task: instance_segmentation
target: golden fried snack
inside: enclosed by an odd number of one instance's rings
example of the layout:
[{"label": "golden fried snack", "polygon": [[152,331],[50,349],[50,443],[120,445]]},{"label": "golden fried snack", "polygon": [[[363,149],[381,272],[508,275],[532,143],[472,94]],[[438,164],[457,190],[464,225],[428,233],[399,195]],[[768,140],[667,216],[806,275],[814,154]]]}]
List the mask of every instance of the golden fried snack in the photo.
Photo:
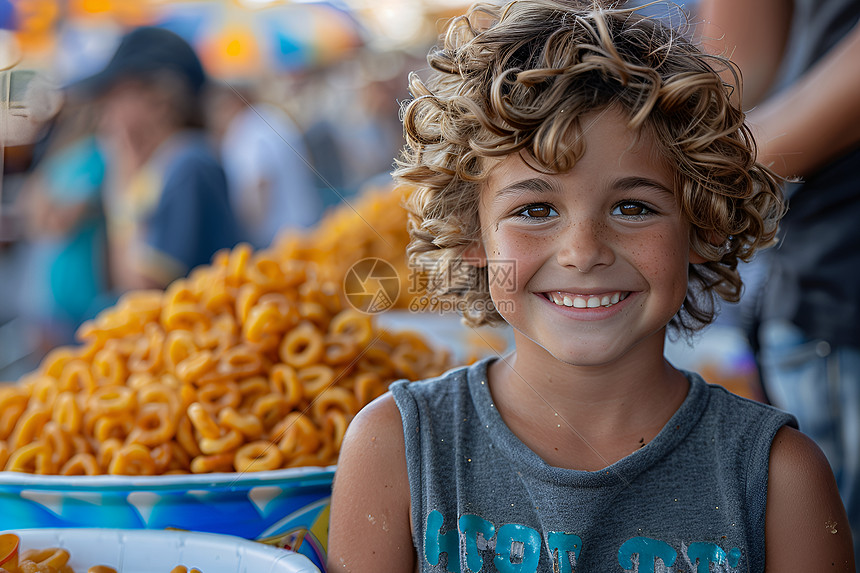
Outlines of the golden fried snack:
[{"label": "golden fried snack", "polygon": [[107,386],[102,386],[89,397],[87,404],[89,411],[98,416],[113,414],[121,415],[127,413],[131,413],[137,405],[135,392],[130,388],[122,385],[111,385]]},{"label": "golden fried snack", "polygon": [[262,440],[257,441],[248,443],[239,448],[236,452],[234,460],[234,466],[237,471],[242,472],[249,472],[279,469],[282,465],[283,457],[280,451],[276,445],[268,441]]},{"label": "golden fried snack", "polygon": [[295,368],[300,368],[318,364],[323,356],[325,349],[323,335],[314,324],[308,321],[303,321],[286,335],[280,347],[279,354],[284,363]]},{"label": "golden fried snack", "polygon": [[48,445],[42,441],[34,441],[18,448],[11,452],[4,468],[8,471],[13,471],[39,474],[43,475],[55,473],[51,460],[51,451]]},{"label": "golden fried snack", "polygon": [[230,429],[240,432],[244,438],[253,440],[261,437],[264,431],[263,426],[259,418],[252,414],[241,414],[229,406],[219,412],[219,424]]},{"label": "golden fried snack", "polygon": [[83,414],[76,395],[74,391],[64,391],[58,395],[53,408],[52,419],[63,429],[70,434],[74,435],[80,432],[83,421]]},{"label": "golden fried snack", "polygon": [[155,475],[155,460],[152,458],[150,449],[141,444],[135,443],[124,446],[117,450],[111,460],[108,469],[108,473],[116,475]]},{"label": "golden fried snack", "polygon": [[7,462],[10,456],[10,450],[8,446],[4,440],[0,440],[0,468],[5,468]]},{"label": "golden fried snack", "polygon": [[326,389],[332,386],[335,382],[336,373],[332,368],[324,364],[315,364],[298,370],[297,375],[299,381],[305,398],[310,401],[315,399],[318,396]]},{"label": "golden fried snack", "polygon": [[304,455],[311,454],[319,449],[322,442],[321,433],[309,417],[299,412],[294,412],[288,416],[274,429],[273,434],[278,442],[278,447],[286,460],[293,460]]},{"label": "golden fried snack", "polygon": [[98,475],[102,473],[101,469],[98,462],[93,454],[85,453],[77,453],[70,458],[59,470],[59,474],[68,476],[79,475]]},{"label": "golden fried snack", "polygon": [[325,261],[321,271],[334,280],[341,281],[353,264],[361,259],[375,257],[383,259],[394,267],[400,280],[400,295],[395,302],[394,308],[409,309],[411,302],[426,294],[424,287],[427,283],[426,276],[408,267],[406,252],[410,239],[407,228],[407,213],[402,204],[409,191],[407,187],[391,189],[387,187],[380,189],[370,189],[363,191],[359,199],[348,206],[330,213],[307,237],[286,233],[278,238],[273,248],[281,257],[311,261]]},{"label": "golden fried snack", "polygon": [[23,389],[15,387],[7,387],[0,389],[0,439],[5,440],[11,435],[15,428],[21,415],[27,407],[28,397],[26,393]]},{"label": "golden fried snack", "polygon": [[152,448],[168,443],[176,434],[175,411],[171,409],[169,404],[158,402],[154,402],[141,405],[135,421],[135,426],[129,434],[127,439],[131,443],[138,443]]},{"label": "golden fried snack", "polygon": [[304,395],[304,391],[294,368],[285,364],[278,364],[272,368],[269,379],[269,388],[275,394],[283,397],[287,405],[291,408],[296,407],[302,400]]},{"label": "golden fried snack", "polygon": [[[163,290],[132,291],[77,331],[82,346],[51,350],[38,369],[15,384],[0,387],[0,469],[33,473],[150,475],[187,472],[238,472],[335,463],[346,426],[361,407],[386,391],[392,380],[431,377],[451,366],[445,353],[432,348],[419,335],[381,331],[372,317],[351,308],[342,296],[342,285],[348,264],[371,255],[394,261],[395,256],[381,248],[377,232],[404,226],[397,236],[405,239],[405,219],[400,218],[399,195],[371,195],[358,206],[363,221],[342,212],[328,217],[317,230],[305,236],[293,235],[258,253],[245,244],[215,254],[210,265],[198,267]],[[397,254],[405,251],[405,242],[397,245]]]},{"label": "golden fried snack", "polygon": [[190,469],[192,473],[228,472],[233,470],[234,454],[231,452],[211,455],[200,455],[192,459],[190,465]]},{"label": "golden fried snack", "polygon": [[208,455],[228,453],[234,451],[245,442],[241,433],[233,429],[229,429],[216,438],[201,438],[199,442],[200,449],[203,453]]},{"label": "golden fried snack", "polygon": [[20,448],[31,443],[38,437],[46,423],[51,419],[51,411],[37,403],[23,412],[19,418],[8,441],[10,447],[14,449]]},{"label": "golden fried snack", "polygon": [[260,421],[264,428],[267,430],[271,429],[280,420],[291,411],[291,407],[286,398],[275,393],[270,393],[260,397],[252,404],[251,411]]},{"label": "golden fried snack", "polygon": [[34,570],[41,571],[50,568],[57,570],[65,566],[69,562],[70,555],[67,550],[59,548],[47,548],[45,549],[32,549],[25,551],[20,554],[19,568],[23,571],[27,571],[27,561],[38,567]]},{"label": "golden fried snack", "polygon": [[51,453],[51,467],[56,468],[60,468],[67,462],[74,452],[74,446],[72,442],[71,436],[54,421],[49,421],[44,425],[41,435],[42,439],[50,449]]}]

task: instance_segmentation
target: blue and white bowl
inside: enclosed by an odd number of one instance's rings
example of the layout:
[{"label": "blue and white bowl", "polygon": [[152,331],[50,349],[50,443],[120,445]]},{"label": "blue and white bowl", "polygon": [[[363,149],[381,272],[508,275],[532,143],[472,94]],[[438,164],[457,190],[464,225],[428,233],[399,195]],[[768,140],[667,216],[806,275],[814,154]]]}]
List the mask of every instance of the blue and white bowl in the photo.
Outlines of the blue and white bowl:
[{"label": "blue and white bowl", "polygon": [[241,474],[223,473],[153,476],[43,476],[12,472],[0,472],[0,529],[57,528],[105,528],[162,530],[172,529],[232,535],[296,550],[322,568],[325,561],[330,497],[335,467],[298,468]]}]

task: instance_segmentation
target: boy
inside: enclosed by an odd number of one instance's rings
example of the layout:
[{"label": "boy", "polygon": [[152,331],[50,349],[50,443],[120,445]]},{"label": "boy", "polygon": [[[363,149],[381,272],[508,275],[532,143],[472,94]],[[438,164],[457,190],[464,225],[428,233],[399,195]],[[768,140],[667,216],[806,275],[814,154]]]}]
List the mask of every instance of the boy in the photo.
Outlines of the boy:
[{"label": "boy", "polygon": [[[435,75],[426,85],[414,78],[404,121],[408,144],[396,176],[417,186],[410,199],[412,261],[438,272],[431,284],[462,300],[469,325],[506,321],[514,329],[515,351],[427,381],[397,385],[354,419],[343,447],[333,494],[329,571],[595,571],[774,572],[853,571],[850,534],[832,475],[818,448],[794,428],[791,416],[707,385],[700,377],[675,370],[662,356],[667,326],[688,334],[713,320],[715,295],[735,301],[741,287],[735,264],[772,241],[782,209],[777,179],[754,159],[754,143],[718,72],[734,70],[725,60],[705,57],[699,49],[656,22],[622,10],[569,1],[529,0],[498,7],[477,7],[449,27],[443,47],[429,56]],[[470,289],[448,278],[464,264],[477,268]]]}]

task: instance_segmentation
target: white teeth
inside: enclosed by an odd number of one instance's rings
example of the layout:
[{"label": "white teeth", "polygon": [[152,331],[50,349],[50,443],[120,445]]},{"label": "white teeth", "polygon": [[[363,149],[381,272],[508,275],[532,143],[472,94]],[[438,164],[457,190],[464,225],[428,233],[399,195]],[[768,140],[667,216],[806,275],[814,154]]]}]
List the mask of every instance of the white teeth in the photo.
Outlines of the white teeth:
[{"label": "white teeth", "polygon": [[608,307],[613,305],[625,299],[629,293],[616,292],[610,295],[608,294],[600,296],[576,296],[564,295],[559,292],[550,292],[548,297],[555,305],[578,308],[587,308]]}]

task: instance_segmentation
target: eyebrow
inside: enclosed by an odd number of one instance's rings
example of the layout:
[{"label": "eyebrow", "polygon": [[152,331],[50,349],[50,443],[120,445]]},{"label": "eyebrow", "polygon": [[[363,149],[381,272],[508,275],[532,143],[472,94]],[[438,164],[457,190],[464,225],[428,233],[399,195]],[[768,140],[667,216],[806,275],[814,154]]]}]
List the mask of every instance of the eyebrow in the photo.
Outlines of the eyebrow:
[{"label": "eyebrow", "polygon": [[[556,193],[561,190],[555,185],[544,179],[538,178],[531,178],[513,183],[497,191],[494,198],[496,200],[504,198],[508,196],[524,192],[547,193]],[[656,180],[645,177],[634,176],[620,178],[612,182],[612,188],[622,191],[627,191],[639,188],[646,187],[652,188],[656,190],[674,195],[674,191]]]},{"label": "eyebrow", "polygon": [[512,195],[524,192],[549,193],[554,193],[558,191],[557,187],[544,179],[536,178],[532,178],[516,182],[498,190],[495,194],[495,199],[500,199]]},{"label": "eyebrow", "polygon": [[615,188],[624,191],[645,187],[649,187],[660,191],[675,195],[674,191],[656,180],[644,177],[632,176],[630,177],[624,177],[615,181],[612,186]]},{"label": "eyebrow", "polygon": [[667,193],[673,197],[675,196],[675,192],[658,181],[647,177],[623,177],[614,182],[614,187],[622,191],[631,191],[634,189],[640,189],[643,187],[648,187],[664,193]]}]

